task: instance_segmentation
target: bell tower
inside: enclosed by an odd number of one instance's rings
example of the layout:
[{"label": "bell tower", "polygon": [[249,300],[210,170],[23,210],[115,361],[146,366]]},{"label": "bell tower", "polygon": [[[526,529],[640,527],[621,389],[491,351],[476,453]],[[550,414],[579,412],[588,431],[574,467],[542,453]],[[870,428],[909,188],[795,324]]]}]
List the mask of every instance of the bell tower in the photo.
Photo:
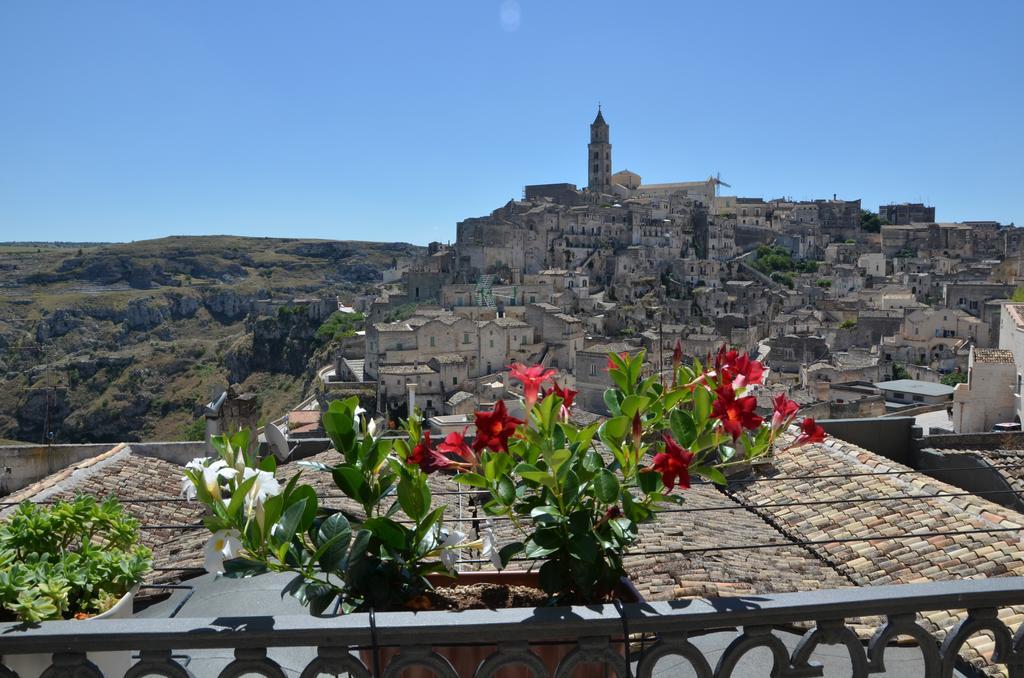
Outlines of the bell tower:
[{"label": "bell tower", "polygon": [[590,142],[588,146],[588,190],[607,192],[611,189],[611,145],[609,139],[609,126],[604,120],[600,106],[596,117],[590,128]]}]

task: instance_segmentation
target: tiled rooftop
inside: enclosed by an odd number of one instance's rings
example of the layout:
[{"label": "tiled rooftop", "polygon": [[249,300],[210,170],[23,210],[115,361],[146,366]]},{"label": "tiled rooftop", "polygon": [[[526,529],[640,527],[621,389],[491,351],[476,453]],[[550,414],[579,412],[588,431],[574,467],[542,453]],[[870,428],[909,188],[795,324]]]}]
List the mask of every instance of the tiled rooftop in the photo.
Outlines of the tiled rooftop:
[{"label": "tiled rooftop", "polygon": [[[627,567],[640,590],[650,601],[702,596],[723,596],[1018,575],[1024,575],[1024,548],[1020,540],[1024,516],[935,480],[858,447],[830,438],[825,443],[777,453],[773,462],[759,469],[757,475],[734,479],[728,494],[703,483],[683,492],[684,506],[663,513],[658,521],[644,526],[635,553],[627,558]],[[119,446],[105,454],[47,478],[5,500],[42,500],[73,496],[76,492],[118,496],[145,526],[143,539],[154,549],[157,569],[151,581],[171,581],[182,577],[179,568],[201,567],[205,529],[196,529],[203,513],[199,504],[178,500],[182,467],[156,458],[133,454],[129,446]],[[446,518],[450,527],[470,533],[476,510],[445,476],[436,475],[430,480],[437,500],[450,505]],[[328,474],[288,463],[279,468],[278,476],[283,482],[300,470],[329,506],[342,509],[358,518],[360,508],[339,494]],[[930,614],[921,623],[941,637],[963,614],[956,611]],[[964,451],[1001,463],[1008,454],[1016,460],[1024,458],[1024,451]],[[992,651],[983,636],[973,638],[968,652],[976,663]],[[1024,608],[1006,608],[1001,617],[1013,629],[1024,620]],[[333,465],[341,457],[329,450],[307,460]],[[509,525],[496,522],[496,531],[504,541],[512,538]],[[1014,488],[1024,491],[1021,477],[1013,477]],[[855,626],[866,636],[870,625]]]},{"label": "tiled rooftop", "polygon": [[979,348],[974,348],[974,361],[980,363],[1009,363],[1011,364],[1015,362],[1013,354],[1011,351],[1003,349]]}]

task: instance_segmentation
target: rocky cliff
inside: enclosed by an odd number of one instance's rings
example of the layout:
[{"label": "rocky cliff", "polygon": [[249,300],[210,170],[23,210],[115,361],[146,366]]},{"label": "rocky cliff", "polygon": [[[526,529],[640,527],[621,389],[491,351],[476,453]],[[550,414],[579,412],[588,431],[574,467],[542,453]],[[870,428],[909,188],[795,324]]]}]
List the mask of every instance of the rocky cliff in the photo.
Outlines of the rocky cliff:
[{"label": "rocky cliff", "polygon": [[82,246],[0,245],[0,364],[0,437],[40,443],[52,435],[54,442],[98,442],[186,438],[198,433],[195,416],[214,388],[235,381],[260,394],[265,418],[277,416],[305,395],[317,366],[310,363],[315,352],[324,350],[315,337],[324,312],[287,301],[311,297],[349,301],[372,289],[394,257],[414,256],[421,250],[411,245],[228,237],[177,237],[126,244]]}]

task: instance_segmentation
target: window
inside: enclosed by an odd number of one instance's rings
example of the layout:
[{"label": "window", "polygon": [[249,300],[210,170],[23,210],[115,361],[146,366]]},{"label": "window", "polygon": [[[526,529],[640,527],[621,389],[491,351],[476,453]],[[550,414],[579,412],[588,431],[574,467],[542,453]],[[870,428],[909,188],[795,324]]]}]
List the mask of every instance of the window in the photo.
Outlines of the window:
[{"label": "window", "polygon": [[463,343],[466,344],[470,343],[469,334],[468,332],[464,332],[463,335]]},{"label": "window", "polygon": [[430,338],[430,345],[431,347],[435,347],[435,338],[436,337],[432,336]]},{"label": "window", "polygon": [[427,399],[426,402],[426,406],[427,408],[431,408],[432,406],[432,401],[431,399]]},{"label": "window", "polygon": [[403,344],[403,342],[397,342],[397,350],[402,350],[404,349]]},{"label": "window", "polygon": [[457,385],[458,382],[457,377],[452,376],[452,386]]},{"label": "window", "polygon": [[916,402],[923,402],[924,400],[923,396],[919,395],[914,395],[912,399]]},{"label": "window", "polygon": [[495,340],[491,339],[489,341],[489,346],[490,348],[494,348],[494,341]]},{"label": "window", "polygon": [[596,369],[596,365],[592,363],[590,366],[590,376],[596,376],[597,371]]}]

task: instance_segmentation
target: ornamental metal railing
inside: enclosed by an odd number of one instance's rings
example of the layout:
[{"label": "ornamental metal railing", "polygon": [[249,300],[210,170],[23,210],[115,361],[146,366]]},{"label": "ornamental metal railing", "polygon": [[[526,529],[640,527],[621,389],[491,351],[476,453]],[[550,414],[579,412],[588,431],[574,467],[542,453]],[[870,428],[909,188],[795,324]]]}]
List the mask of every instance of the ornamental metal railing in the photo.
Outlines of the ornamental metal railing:
[{"label": "ornamental metal railing", "polygon": [[[852,677],[860,678],[885,671],[886,650],[897,637],[911,638],[920,650],[921,675],[931,678],[954,676],[954,670],[970,670],[961,654],[970,638],[979,648],[972,659],[1000,667],[1012,678],[1024,678],[1024,625],[1014,633],[1000,620],[1000,612],[1024,602],[1024,578],[1015,577],[723,598],[577,607],[439,612],[378,612],[329,617],[289,616],[100,620],[48,622],[32,626],[8,623],[0,625],[0,657],[37,653],[51,656],[44,678],[103,676],[86,653],[129,650],[134,660],[127,677],[160,676],[179,678],[191,675],[184,652],[228,648],[235,657],[213,674],[226,678],[254,675],[283,678],[286,670],[267,654],[274,648],[309,648],[307,664],[299,669],[303,678],[326,674],[360,678],[434,674],[440,678],[497,678],[513,667],[517,675],[560,678],[587,675],[654,677],[660,660],[686,663],[698,678],[734,677],[738,663],[752,650],[765,647],[775,662],[770,676],[823,676],[813,657],[819,646],[836,645],[848,651]],[[699,635],[715,630],[731,632],[734,637],[714,663],[693,642]],[[922,615],[936,611],[959,613],[960,620],[934,635]],[[874,618],[880,621],[870,640],[863,640],[850,625]],[[779,637],[781,629],[807,628],[791,652]],[[475,648],[478,652],[471,668],[456,670],[459,649]],[[547,648],[554,644],[565,648],[553,663]],[[17,675],[0,666],[0,678]],[[604,670],[576,670],[603,664]]]}]

